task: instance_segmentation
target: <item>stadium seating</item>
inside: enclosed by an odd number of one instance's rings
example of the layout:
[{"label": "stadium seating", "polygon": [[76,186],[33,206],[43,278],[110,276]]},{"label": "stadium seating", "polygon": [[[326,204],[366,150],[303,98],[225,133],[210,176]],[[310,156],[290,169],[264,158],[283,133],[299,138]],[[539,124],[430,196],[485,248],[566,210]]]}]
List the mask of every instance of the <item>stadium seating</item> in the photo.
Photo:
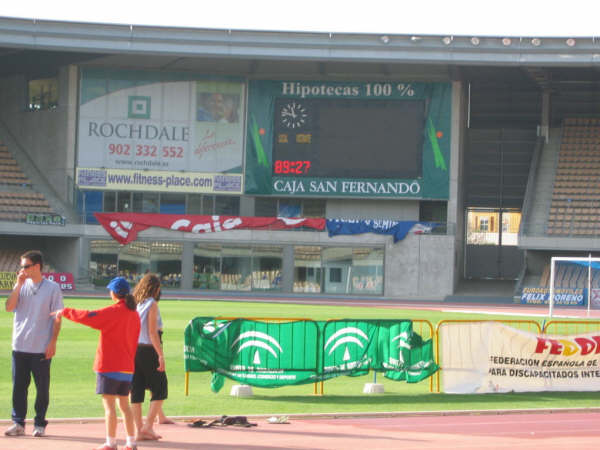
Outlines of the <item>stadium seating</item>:
[{"label": "stadium seating", "polygon": [[572,118],[563,120],[562,137],[552,195],[552,200],[548,220],[547,233],[553,235],[576,236],[587,236],[596,234],[600,228],[600,119],[592,118]]},{"label": "stadium seating", "polygon": [[40,193],[34,191],[31,182],[23,172],[7,147],[0,143],[0,221],[25,221],[28,213],[49,214],[54,213],[45,197]]}]

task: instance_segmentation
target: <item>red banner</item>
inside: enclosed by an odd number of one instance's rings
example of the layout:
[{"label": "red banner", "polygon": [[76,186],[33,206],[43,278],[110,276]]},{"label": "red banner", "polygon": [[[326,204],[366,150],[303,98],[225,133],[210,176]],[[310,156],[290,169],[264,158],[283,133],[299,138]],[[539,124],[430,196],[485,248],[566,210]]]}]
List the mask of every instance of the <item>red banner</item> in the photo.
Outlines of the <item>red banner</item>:
[{"label": "red banner", "polygon": [[197,215],[161,214],[139,213],[95,213],[95,217],[108,233],[117,241],[122,244],[126,244],[135,240],[139,232],[151,227],[158,227],[178,231],[197,233],[207,233],[241,229],[272,230],[279,230],[303,227],[307,227],[319,230],[325,230],[326,218],[296,218],[274,217],[251,217],[229,216]]},{"label": "red banner", "polygon": [[55,282],[60,286],[61,290],[75,290],[74,282],[74,278],[72,273],[43,273],[43,276],[48,279]]}]

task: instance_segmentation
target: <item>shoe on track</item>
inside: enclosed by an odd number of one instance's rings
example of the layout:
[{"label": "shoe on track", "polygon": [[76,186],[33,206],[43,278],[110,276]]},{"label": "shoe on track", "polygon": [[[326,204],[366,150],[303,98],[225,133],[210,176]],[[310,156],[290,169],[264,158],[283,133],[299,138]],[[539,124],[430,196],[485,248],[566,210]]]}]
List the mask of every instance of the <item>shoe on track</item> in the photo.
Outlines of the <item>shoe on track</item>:
[{"label": "shoe on track", "polygon": [[45,436],[45,427],[39,426],[35,426],[33,431],[32,436],[37,437],[41,437]]},{"label": "shoe on track", "polygon": [[25,434],[25,430],[23,426],[17,423],[12,423],[14,424],[7,429],[6,429],[4,434],[7,436],[21,436]]}]

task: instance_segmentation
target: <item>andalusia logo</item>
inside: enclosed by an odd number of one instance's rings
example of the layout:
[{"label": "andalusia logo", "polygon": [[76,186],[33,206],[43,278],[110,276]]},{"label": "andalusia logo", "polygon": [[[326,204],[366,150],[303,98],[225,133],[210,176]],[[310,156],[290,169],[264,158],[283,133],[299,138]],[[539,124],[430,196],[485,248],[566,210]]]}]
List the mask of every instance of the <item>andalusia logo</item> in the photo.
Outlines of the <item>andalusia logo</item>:
[{"label": "andalusia logo", "polygon": [[247,348],[251,349],[255,349],[252,363],[256,366],[261,364],[259,349],[262,349],[273,355],[273,357],[278,358],[278,354],[283,353],[283,349],[277,340],[265,333],[257,331],[247,331],[239,335],[231,345],[231,349],[233,349],[239,341],[240,344],[237,350],[238,354]]},{"label": "andalusia logo", "polygon": [[402,353],[402,348],[410,350],[411,348],[410,344],[409,343],[409,338],[408,331],[407,333],[406,331],[399,334],[393,338],[391,342],[398,341],[396,348],[401,350],[399,350],[398,358],[401,363],[404,363],[404,359]]},{"label": "andalusia logo", "polygon": [[324,348],[326,352],[329,346],[329,350],[328,355],[332,355],[338,347],[344,346],[343,360],[345,364],[352,359],[348,345],[357,346],[361,349],[364,349],[365,344],[368,343],[369,339],[367,335],[361,330],[355,327],[344,327],[331,335],[325,344]]}]

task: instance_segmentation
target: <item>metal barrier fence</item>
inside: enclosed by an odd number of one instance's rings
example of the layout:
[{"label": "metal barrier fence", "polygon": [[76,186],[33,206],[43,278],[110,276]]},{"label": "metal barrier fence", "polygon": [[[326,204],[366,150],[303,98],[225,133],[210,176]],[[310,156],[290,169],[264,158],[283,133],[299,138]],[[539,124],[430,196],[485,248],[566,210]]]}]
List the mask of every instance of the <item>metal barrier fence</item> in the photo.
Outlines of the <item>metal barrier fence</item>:
[{"label": "metal barrier fence", "polygon": [[585,333],[596,331],[600,331],[600,321],[594,320],[574,320],[570,321],[560,320],[551,320],[545,324],[543,331],[544,334],[552,334],[565,335]]},{"label": "metal barrier fence", "polygon": [[[441,360],[440,355],[440,329],[443,325],[453,323],[461,323],[468,324],[492,322],[498,322],[521,330],[542,334],[542,329],[540,325],[537,321],[529,320],[497,320],[493,321],[475,320],[462,320],[458,319],[456,320],[443,320],[438,323],[435,329],[435,360],[439,367],[439,369],[435,375],[436,385],[435,392],[440,394],[440,379],[443,368],[440,363]],[[432,376],[430,382],[431,384],[430,391],[433,392],[433,378]]]}]

